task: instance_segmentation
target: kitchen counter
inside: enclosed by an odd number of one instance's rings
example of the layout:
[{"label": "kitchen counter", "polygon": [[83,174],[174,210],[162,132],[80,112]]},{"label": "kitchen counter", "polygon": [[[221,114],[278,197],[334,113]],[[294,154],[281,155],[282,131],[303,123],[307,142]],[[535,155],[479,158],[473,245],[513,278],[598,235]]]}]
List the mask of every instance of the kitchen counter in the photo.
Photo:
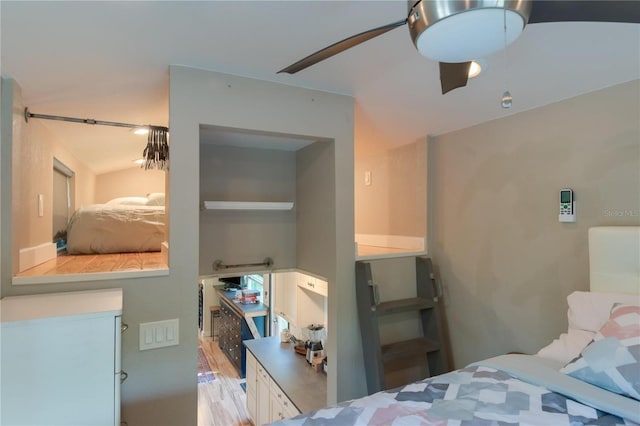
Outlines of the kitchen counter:
[{"label": "kitchen counter", "polygon": [[268,315],[268,307],[262,303],[250,304],[243,304],[234,302],[234,298],[236,291],[224,291],[224,286],[215,286],[214,288],[219,296],[224,299],[231,308],[243,317],[248,318],[264,316]]},{"label": "kitchen counter", "polygon": [[281,343],[278,336],[243,341],[243,343],[301,413],[317,410],[327,405],[327,378],[325,373],[315,371],[306,361],[304,356],[295,353],[291,343]]}]

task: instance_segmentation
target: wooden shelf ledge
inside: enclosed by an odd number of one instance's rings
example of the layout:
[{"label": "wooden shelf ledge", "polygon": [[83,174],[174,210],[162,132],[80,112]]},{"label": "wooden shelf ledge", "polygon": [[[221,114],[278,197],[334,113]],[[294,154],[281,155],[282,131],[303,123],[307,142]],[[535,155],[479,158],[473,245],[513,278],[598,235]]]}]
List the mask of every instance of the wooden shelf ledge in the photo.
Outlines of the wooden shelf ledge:
[{"label": "wooden shelf ledge", "polygon": [[440,344],[433,340],[422,337],[408,340],[382,345],[381,350],[383,362],[389,362],[398,358],[422,354],[426,354],[430,352],[434,352],[440,349]]},{"label": "wooden shelf ledge", "polygon": [[203,208],[206,210],[292,210],[294,203],[292,202],[253,202],[231,201],[203,201]]},{"label": "wooden shelf ledge", "polygon": [[434,302],[426,298],[414,297],[416,298],[401,299],[387,302],[383,302],[375,306],[375,311],[380,315],[394,314],[402,312],[415,311],[425,309],[430,309],[434,307]]}]

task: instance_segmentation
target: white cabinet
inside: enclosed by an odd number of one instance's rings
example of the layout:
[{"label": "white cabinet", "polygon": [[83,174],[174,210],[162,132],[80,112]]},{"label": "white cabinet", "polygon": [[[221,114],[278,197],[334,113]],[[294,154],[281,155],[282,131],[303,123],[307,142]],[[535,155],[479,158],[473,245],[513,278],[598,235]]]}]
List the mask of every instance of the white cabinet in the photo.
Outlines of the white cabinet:
[{"label": "white cabinet", "polygon": [[295,406],[273,380],[264,368],[248,350],[247,352],[247,372],[246,376],[247,384],[247,409],[254,425],[258,426],[300,414]]},{"label": "white cabinet", "polygon": [[254,356],[247,350],[246,357],[246,392],[247,410],[251,420],[256,425],[258,424],[257,419],[257,362]]},{"label": "white cabinet", "polygon": [[1,396],[2,412],[0,424],[15,425],[49,425],[53,424],[80,425],[120,425],[120,378],[122,293],[121,289],[91,291],[8,297],[0,301],[2,316],[2,346],[1,350],[2,390]]},{"label": "white cabinet", "polygon": [[271,378],[270,381],[270,421],[273,422],[295,416],[300,414],[291,401]]},{"label": "white cabinet", "polygon": [[296,284],[300,287],[305,289],[316,293],[326,297],[328,294],[328,285],[326,281],[317,278],[301,273],[296,273]]},{"label": "white cabinet", "polygon": [[257,394],[257,408],[256,425],[261,425],[270,423],[270,403],[269,380],[269,376],[260,364],[258,364],[257,389],[256,396]]},{"label": "white cabinet", "polygon": [[275,288],[274,299],[274,310],[276,314],[282,317],[289,323],[296,324],[297,319],[296,310],[297,312],[296,299],[297,292],[295,278],[298,273],[292,272],[274,273],[274,284]]},{"label": "white cabinet", "polygon": [[296,282],[298,287],[297,296],[297,312],[298,310],[297,322],[299,338],[304,340],[309,339],[305,331],[308,326],[312,324],[322,324],[327,326],[327,282],[323,280],[298,272]]},{"label": "white cabinet", "polygon": [[259,426],[270,422],[270,386],[269,384],[270,378],[268,374],[262,366],[249,351],[247,351],[246,366],[246,383],[247,409],[253,423]]},{"label": "white cabinet", "polygon": [[298,271],[280,272],[274,274],[274,313],[288,321],[291,333],[298,338],[305,340],[307,337],[304,329],[311,324],[320,324],[327,325],[327,306],[328,284],[325,280]]}]

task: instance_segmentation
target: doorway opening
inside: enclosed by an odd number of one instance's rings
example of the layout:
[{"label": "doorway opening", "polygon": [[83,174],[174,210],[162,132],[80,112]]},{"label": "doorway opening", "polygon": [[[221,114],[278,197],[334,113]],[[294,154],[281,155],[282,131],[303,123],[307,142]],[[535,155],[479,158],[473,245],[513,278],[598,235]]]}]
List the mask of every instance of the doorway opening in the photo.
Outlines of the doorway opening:
[{"label": "doorway opening", "polygon": [[66,249],[67,231],[67,227],[70,217],[72,204],[71,195],[73,191],[72,185],[74,172],[63,163],[54,157],[53,162],[53,181],[52,204],[53,241],[56,245],[56,249],[59,254]]}]

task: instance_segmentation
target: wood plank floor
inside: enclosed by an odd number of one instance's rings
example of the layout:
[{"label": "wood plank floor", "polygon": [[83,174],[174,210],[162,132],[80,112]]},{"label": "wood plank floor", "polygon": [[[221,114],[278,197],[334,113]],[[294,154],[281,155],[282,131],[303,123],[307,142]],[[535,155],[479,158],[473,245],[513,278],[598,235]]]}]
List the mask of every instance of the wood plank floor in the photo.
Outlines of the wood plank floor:
[{"label": "wood plank floor", "polygon": [[210,382],[198,384],[198,426],[253,426],[246,409],[246,395],[240,384],[245,382],[244,378],[240,380],[238,373],[220,349],[217,342],[208,337],[200,338],[199,342],[210,366],[217,379]]},{"label": "wood plank floor", "polygon": [[15,275],[20,277],[35,276],[92,273],[100,272],[129,271],[150,270],[167,268],[164,254],[160,252],[146,252],[142,253],[87,254],[79,255],[60,255],[55,258],[26,270]]}]

